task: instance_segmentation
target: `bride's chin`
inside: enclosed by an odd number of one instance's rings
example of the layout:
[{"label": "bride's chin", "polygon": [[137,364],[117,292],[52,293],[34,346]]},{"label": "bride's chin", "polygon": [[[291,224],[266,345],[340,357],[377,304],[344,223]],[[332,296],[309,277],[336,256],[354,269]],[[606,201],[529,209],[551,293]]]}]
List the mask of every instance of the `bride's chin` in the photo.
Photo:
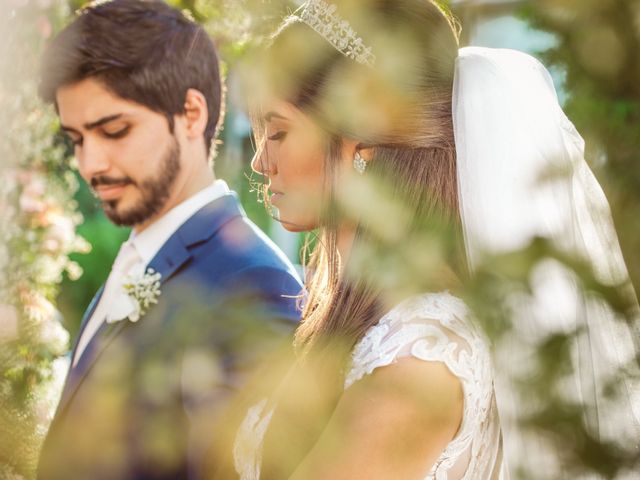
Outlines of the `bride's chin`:
[{"label": "bride's chin", "polygon": [[310,212],[301,211],[301,209],[292,208],[287,208],[287,204],[282,204],[279,206],[275,206],[274,204],[270,204],[270,209],[272,217],[282,225],[285,230],[296,233],[312,231],[316,229],[320,226],[317,218],[309,218],[314,216],[308,213]]},{"label": "bride's chin", "polygon": [[284,229],[290,232],[297,233],[306,232],[312,230],[313,230],[313,228],[309,228],[302,225],[297,224],[289,222],[285,220],[279,219],[278,221],[280,222]]},{"label": "bride's chin", "polygon": [[280,222],[284,229],[290,232],[298,233],[311,231],[319,227],[317,224],[313,224],[310,222],[300,221],[288,216],[282,215],[280,212],[275,218]]}]

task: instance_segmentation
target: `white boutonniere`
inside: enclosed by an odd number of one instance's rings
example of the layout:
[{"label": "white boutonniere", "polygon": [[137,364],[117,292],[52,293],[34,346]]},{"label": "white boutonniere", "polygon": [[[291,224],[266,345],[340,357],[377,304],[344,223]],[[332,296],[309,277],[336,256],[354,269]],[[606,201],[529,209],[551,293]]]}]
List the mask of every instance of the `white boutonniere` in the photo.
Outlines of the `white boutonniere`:
[{"label": "white boutonniere", "polygon": [[125,319],[126,318],[132,322],[136,322],[147,312],[151,305],[158,303],[158,298],[161,293],[160,287],[161,274],[156,272],[149,267],[146,271],[127,275],[124,279],[122,286],[122,292],[124,293],[118,301],[115,301],[111,312],[107,316],[107,323],[114,323]]}]

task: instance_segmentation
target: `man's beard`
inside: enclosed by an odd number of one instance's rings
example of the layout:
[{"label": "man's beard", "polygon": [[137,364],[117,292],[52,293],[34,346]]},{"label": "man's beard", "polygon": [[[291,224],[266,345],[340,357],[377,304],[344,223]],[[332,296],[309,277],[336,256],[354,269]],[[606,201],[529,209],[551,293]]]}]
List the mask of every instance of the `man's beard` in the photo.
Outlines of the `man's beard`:
[{"label": "man's beard", "polygon": [[150,176],[139,182],[135,182],[130,178],[115,181],[107,179],[96,178],[92,179],[92,186],[97,186],[101,184],[110,184],[119,183],[132,184],[137,187],[142,197],[133,206],[120,210],[118,208],[119,199],[101,202],[106,215],[114,224],[122,226],[132,226],[141,224],[160,212],[168,200],[181,168],[180,159],[180,146],[175,138],[166,153],[156,176]]}]

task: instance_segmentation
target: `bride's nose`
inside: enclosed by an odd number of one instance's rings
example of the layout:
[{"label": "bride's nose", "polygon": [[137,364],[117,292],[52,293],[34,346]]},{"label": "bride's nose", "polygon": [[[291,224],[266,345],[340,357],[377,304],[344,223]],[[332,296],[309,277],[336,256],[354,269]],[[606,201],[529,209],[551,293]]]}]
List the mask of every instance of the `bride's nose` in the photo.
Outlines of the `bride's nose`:
[{"label": "bride's nose", "polygon": [[275,162],[273,162],[268,154],[267,149],[263,144],[257,150],[251,161],[251,167],[253,171],[264,176],[269,176],[273,175],[278,172],[275,167]]}]

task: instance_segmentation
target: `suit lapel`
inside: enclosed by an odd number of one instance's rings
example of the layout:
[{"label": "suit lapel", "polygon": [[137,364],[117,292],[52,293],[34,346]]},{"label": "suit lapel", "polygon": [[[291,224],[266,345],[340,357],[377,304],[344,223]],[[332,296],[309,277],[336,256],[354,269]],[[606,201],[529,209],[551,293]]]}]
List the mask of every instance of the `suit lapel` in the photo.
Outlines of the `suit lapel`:
[{"label": "suit lapel", "polygon": [[[226,223],[236,217],[244,215],[235,195],[230,193],[206,205],[183,224],[167,241],[147,266],[161,274],[161,284],[163,285],[184,265],[191,260],[191,254],[189,248],[208,240]],[[103,323],[85,349],[76,366],[70,368],[56,416],[62,413],[102,352],[106,349],[113,340],[130,322],[126,319],[112,324]],[[81,329],[74,346],[74,353],[81,335],[98,304],[103,292],[103,286],[92,301],[84,317]]]},{"label": "suit lapel", "polygon": [[162,286],[170,279],[177,270],[188,262],[191,258],[191,254],[178,235],[174,234],[167,241],[149,264],[148,268],[152,269],[156,272],[161,274],[160,282]]},{"label": "suit lapel", "polygon": [[245,216],[244,212],[237,199],[236,194],[232,192],[206,205],[187,221],[183,225],[176,233],[181,238],[184,245],[190,247],[207,241],[214,235],[227,223],[237,217]]},{"label": "suit lapel", "polygon": [[206,205],[185,222],[169,239],[151,261],[148,267],[161,274],[161,285],[171,278],[179,268],[186,264],[191,258],[190,249],[212,238],[221,227],[233,218],[244,215],[234,193],[224,196]]}]

